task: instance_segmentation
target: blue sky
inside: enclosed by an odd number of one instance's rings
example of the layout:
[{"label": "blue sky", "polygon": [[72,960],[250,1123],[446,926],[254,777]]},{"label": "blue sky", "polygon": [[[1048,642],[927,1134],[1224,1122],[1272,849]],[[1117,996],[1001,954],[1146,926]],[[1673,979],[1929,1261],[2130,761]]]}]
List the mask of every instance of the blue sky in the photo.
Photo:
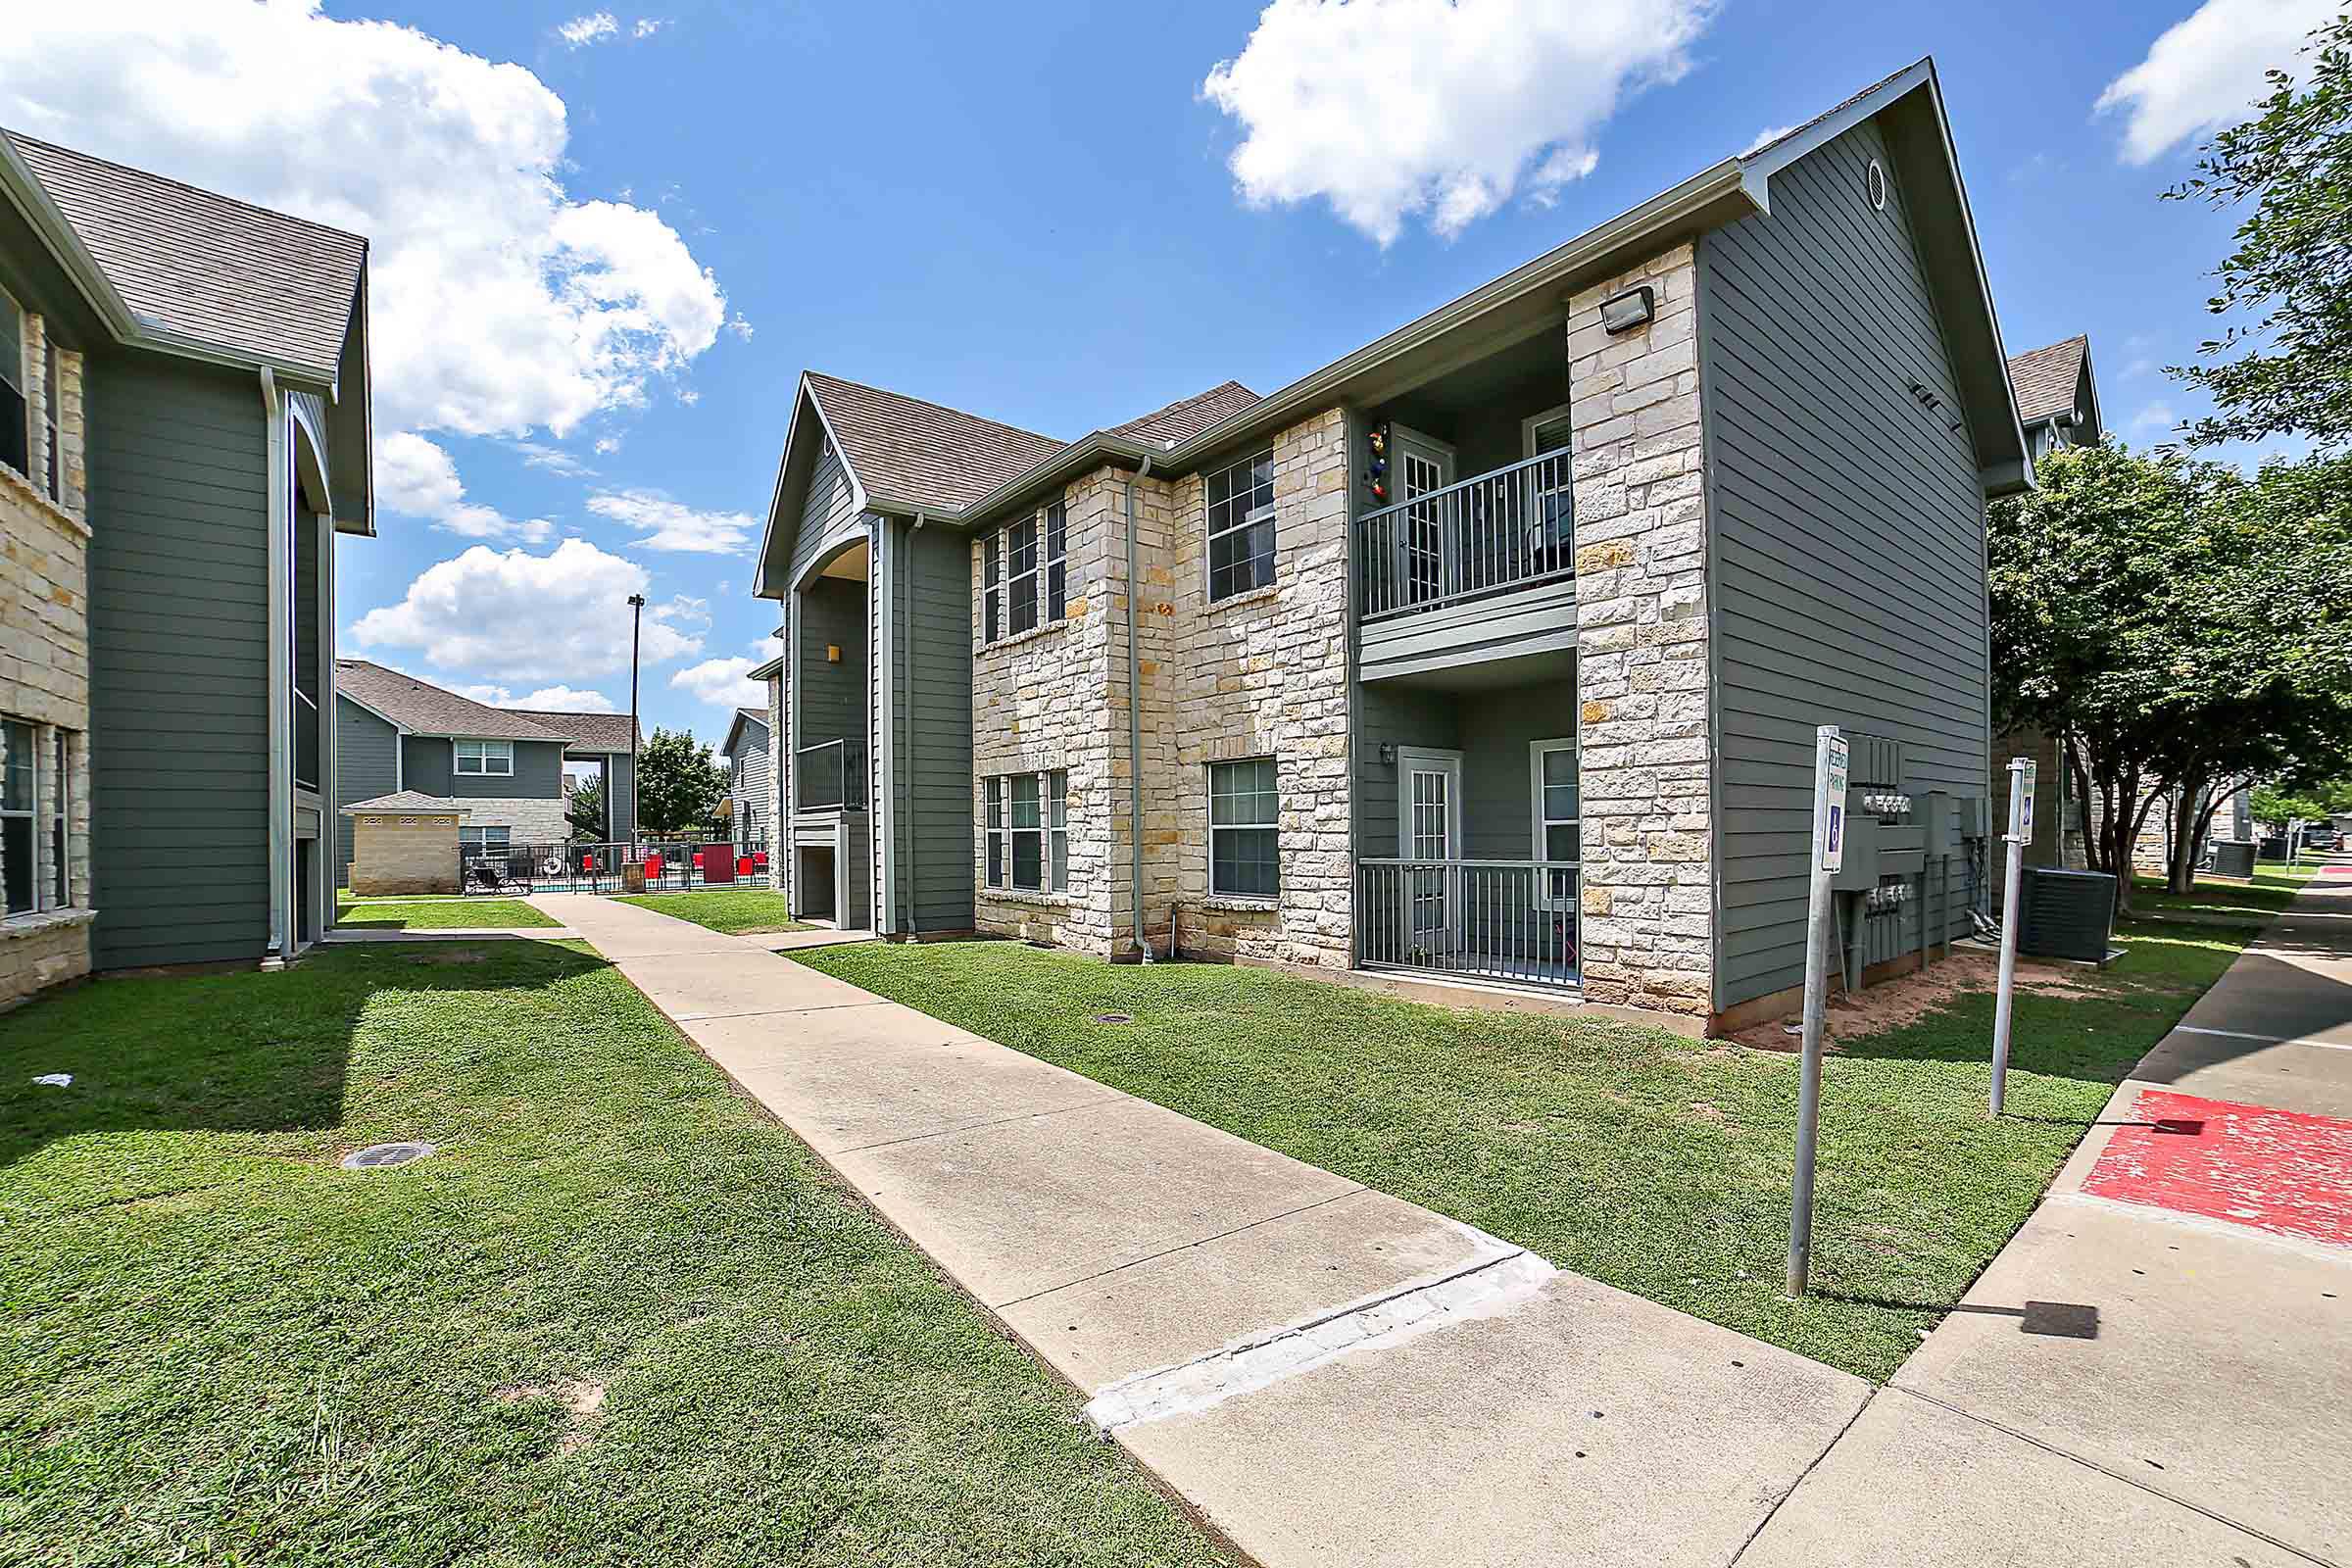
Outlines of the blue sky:
[{"label": "blue sky", "polygon": [[[390,449],[380,538],[341,549],[338,589],[347,643],[460,689],[585,706],[627,703],[625,592],[640,585],[657,606],[643,706],[647,718],[715,738],[777,614],[747,590],[796,375],[810,366],[1067,437],[1234,377],[1267,391],[1926,53],[1937,60],[2010,352],[2089,331],[2110,426],[2145,444],[2198,405],[2160,369],[2192,355],[2230,219],[2157,196],[2186,170],[2197,123],[2248,96],[2325,7],[2298,0],[2044,6],[1591,0],[1579,6],[1397,0],[1342,13],[1298,3],[1024,8],[866,4],[813,7],[667,0],[647,7],[316,4],[126,0],[74,7],[0,68],[0,119],[37,133],[369,232],[378,239],[377,400]],[[239,72],[324,82],[314,108],[240,109]]]}]

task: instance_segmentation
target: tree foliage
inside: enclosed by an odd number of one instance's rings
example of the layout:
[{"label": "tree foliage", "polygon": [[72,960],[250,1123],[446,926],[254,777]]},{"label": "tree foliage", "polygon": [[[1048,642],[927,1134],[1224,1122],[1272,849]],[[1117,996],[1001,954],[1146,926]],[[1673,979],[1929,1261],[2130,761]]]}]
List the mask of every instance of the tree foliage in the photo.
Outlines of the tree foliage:
[{"label": "tree foliage", "polygon": [[637,765],[637,804],[641,828],[656,834],[677,833],[710,822],[726,790],[726,774],[716,765],[710,744],[697,744],[690,730],[676,731],[657,727],[641,748]]},{"label": "tree foliage", "polygon": [[2252,210],[2234,232],[2235,247],[2216,271],[2221,289],[2208,303],[2214,315],[2235,317],[2222,336],[2200,345],[2202,363],[2173,372],[2211,395],[2218,412],[2189,425],[2197,444],[2299,434],[2329,451],[2352,439],[2352,16],[2340,16],[2312,34],[2302,81],[2279,70],[2269,73],[2271,90],[2252,119],[2218,134],[2202,149],[2195,175],[2167,195],[2228,209],[2251,202]]},{"label": "tree foliage", "polygon": [[602,841],[608,833],[605,806],[605,786],[602,777],[585,778],[575,787],[565,807],[566,819],[572,837],[579,840]]},{"label": "tree foliage", "polygon": [[2039,489],[1994,507],[1989,543],[1996,724],[2062,736],[2077,799],[2097,807],[2084,829],[2090,865],[2117,873],[2127,891],[2133,844],[2156,800],[2175,795],[2189,807],[2174,814],[2170,866],[2176,886],[2187,887],[2194,851],[2222,799],[2255,780],[2339,768],[2352,745],[2352,460],[2273,465],[2251,479],[2228,466],[2132,454],[2113,444],[2057,453],[2039,463]]}]

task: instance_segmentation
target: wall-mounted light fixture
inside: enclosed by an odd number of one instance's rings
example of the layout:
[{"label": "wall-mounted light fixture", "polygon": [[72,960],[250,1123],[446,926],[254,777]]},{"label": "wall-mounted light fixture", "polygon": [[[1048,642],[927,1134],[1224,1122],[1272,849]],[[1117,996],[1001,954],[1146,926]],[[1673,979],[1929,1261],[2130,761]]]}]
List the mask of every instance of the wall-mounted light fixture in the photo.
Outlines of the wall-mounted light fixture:
[{"label": "wall-mounted light fixture", "polygon": [[1642,285],[1604,301],[1601,306],[1601,321],[1605,331],[1612,336],[1646,326],[1654,317],[1654,290],[1648,285]]},{"label": "wall-mounted light fixture", "polygon": [[1397,755],[1397,747],[1396,742],[1384,742],[1379,745],[1378,752],[1380,762],[1385,766],[1396,766]]}]

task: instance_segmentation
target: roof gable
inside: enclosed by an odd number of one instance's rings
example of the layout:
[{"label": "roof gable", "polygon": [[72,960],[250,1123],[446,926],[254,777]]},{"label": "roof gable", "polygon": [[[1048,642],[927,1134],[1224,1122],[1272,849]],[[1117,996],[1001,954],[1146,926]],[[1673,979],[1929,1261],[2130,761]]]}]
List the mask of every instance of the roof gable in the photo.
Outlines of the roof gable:
[{"label": "roof gable", "polygon": [[804,378],[829,433],[866,495],[912,509],[930,506],[946,511],[959,510],[997,486],[1023,473],[1064,447],[1057,439],[890,391],[810,371]]},{"label": "roof gable", "polygon": [[289,369],[327,385],[336,383],[358,302],[368,245],[364,238],[15,132],[5,132],[10,148],[33,176],[141,331],[159,346],[199,345]]},{"label": "roof gable", "polygon": [[439,687],[367,661],[336,660],[336,691],[413,734],[566,743],[573,738],[569,726],[558,728],[539,718],[478,703]]},{"label": "roof gable", "polygon": [[2015,392],[2021,421],[2030,426],[2076,411],[2088,359],[2088,336],[2082,334],[2029,352],[2008,361],[2008,369]]}]

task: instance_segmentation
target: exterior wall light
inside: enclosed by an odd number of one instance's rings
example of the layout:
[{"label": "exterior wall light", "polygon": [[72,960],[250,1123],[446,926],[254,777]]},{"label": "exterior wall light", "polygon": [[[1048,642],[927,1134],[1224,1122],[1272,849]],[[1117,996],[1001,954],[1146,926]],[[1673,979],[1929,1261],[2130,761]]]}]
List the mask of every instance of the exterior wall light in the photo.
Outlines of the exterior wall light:
[{"label": "exterior wall light", "polygon": [[1654,314],[1654,290],[1648,285],[1642,285],[1604,301],[1601,306],[1601,323],[1608,334],[1617,335],[1644,326],[1652,320]]}]

